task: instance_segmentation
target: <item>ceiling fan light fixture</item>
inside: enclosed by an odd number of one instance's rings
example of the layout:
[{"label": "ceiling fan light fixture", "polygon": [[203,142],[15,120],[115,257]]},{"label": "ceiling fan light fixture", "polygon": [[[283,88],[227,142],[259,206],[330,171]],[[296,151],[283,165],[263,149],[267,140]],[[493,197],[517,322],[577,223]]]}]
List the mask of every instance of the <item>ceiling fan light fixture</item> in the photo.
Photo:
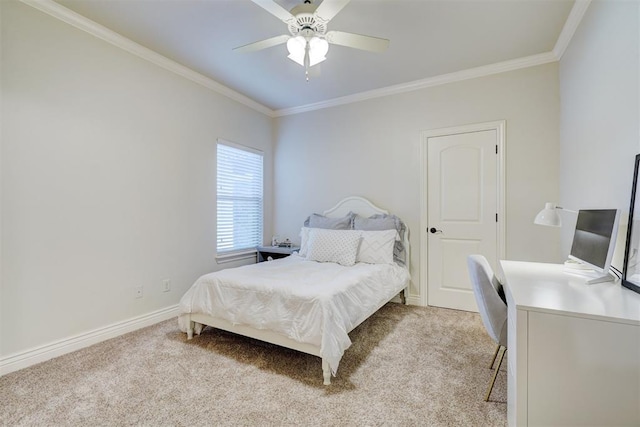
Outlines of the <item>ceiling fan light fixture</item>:
[{"label": "ceiling fan light fixture", "polygon": [[325,39],[317,37],[313,37],[309,42],[309,66],[313,66],[325,60],[328,51],[329,45]]},{"label": "ceiling fan light fixture", "polygon": [[304,62],[306,47],[306,39],[300,35],[295,37],[291,37],[287,42],[287,48],[289,53],[288,58],[304,67]]},{"label": "ceiling fan light fixture", "polygon": [[325,60],[329,45],[325,39],[314,36],[307,41],[307,38],[303,36],[296,36],[290,38],[287,42],[287,48],[289,53],[288,58],[304,67],[307,45],[309,54],[308,59],[308,66],[313,66]]}]

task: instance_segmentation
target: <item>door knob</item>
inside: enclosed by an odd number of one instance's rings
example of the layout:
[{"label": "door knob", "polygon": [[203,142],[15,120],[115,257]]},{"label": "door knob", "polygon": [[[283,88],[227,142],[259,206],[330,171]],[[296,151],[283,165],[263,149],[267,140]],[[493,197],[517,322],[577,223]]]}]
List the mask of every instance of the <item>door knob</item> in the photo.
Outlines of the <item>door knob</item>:
[{"label": "door knob", "polygon": [[433,227],[432,227],[428,230],[433,234],[437,234],[442,233],[442,230],[439,230]]}]

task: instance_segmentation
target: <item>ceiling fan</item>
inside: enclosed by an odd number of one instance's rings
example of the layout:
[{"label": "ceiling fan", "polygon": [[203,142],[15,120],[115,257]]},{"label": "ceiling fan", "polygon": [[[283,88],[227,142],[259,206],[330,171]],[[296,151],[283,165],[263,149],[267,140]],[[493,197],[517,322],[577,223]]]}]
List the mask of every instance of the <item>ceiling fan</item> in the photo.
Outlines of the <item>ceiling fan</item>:
[{"label": "ceiling fan", "polygon": [[374,52],[381,52],[387,49],[390,40],[381,38],[340,31],[327,31],[327,26],[330,20],[342,10],[350,0],[324,0],[318,5],[313,4],[311,0],[307,0],[288,11],[273,0],[251,0],[255,3],[287,24],[290,35],[281,35],[234,48],[234,50],[241,52],[252,52],[286,43],[289,53],[288,58],[305,67],[306,80],[309,81],[309,69],[325,60],[329,43]]}]

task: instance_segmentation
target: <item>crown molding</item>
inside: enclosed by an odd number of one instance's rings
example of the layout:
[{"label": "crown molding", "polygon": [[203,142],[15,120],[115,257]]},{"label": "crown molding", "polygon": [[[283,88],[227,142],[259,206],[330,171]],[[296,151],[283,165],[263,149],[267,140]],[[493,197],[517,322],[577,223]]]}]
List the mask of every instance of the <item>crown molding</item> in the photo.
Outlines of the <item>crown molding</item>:
[{"label": "crown molding", "polygon": [[167,70],[194,82],[270,117],[275,117],[273,110],[225,86],[218,82],[151,50],[59,4],[52,0],[20,0],[21,2],[90,34]]},{"label": "crown molding", "polygon": [[286,109],[276,110],[274,115],[277,117],[302,113],[371,99],[409,92],[436,86],[478,78],[558,61],[553,52],[548,52],[521,58],[502,62],[433,77],[373,90],[320,102]]},{"label": "crown molding", "polygon": [[576,31],[584,16],[592,0],[576,0],[554,47],[553,52],[559,62],[562,57]]}]

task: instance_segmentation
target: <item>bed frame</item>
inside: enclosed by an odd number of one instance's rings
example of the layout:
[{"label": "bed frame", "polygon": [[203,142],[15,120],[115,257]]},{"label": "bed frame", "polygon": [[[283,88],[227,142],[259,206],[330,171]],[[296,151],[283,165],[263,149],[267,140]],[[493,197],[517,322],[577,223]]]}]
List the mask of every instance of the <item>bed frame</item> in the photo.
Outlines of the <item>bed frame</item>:
[{"label": "bed frame", "polygon": [[[315,345],[295,341],[283,335],[267,330],[258,329],[244,325],[235,325],[226,320],[202,314],[190,314],[187,332],[187,338],[192,340],[194,332],[199,335],[205,325],[231,332],[316,356],[320,357],[320,347]],[[376,214],[389,214],[386,210],[379,208],[366,199],[358,196],[352,196],[344,199],[330,209],[323,212],[323,216],[334,217],[342,217],[351,212],[367,217]],[[324,385],[330,385],[331,373],[328,362],[323,359],[322,366]],[[410,252],[409,239],[409,231],[407,227],[403,241],[406,252],[406,268],[409,269]],[[401,302],[406,305],[406,295],[409,283],[407,283],[407,287],[400,293]],[[370,312],[362,321],[368,318],[389,301],[385,302]]]}]

